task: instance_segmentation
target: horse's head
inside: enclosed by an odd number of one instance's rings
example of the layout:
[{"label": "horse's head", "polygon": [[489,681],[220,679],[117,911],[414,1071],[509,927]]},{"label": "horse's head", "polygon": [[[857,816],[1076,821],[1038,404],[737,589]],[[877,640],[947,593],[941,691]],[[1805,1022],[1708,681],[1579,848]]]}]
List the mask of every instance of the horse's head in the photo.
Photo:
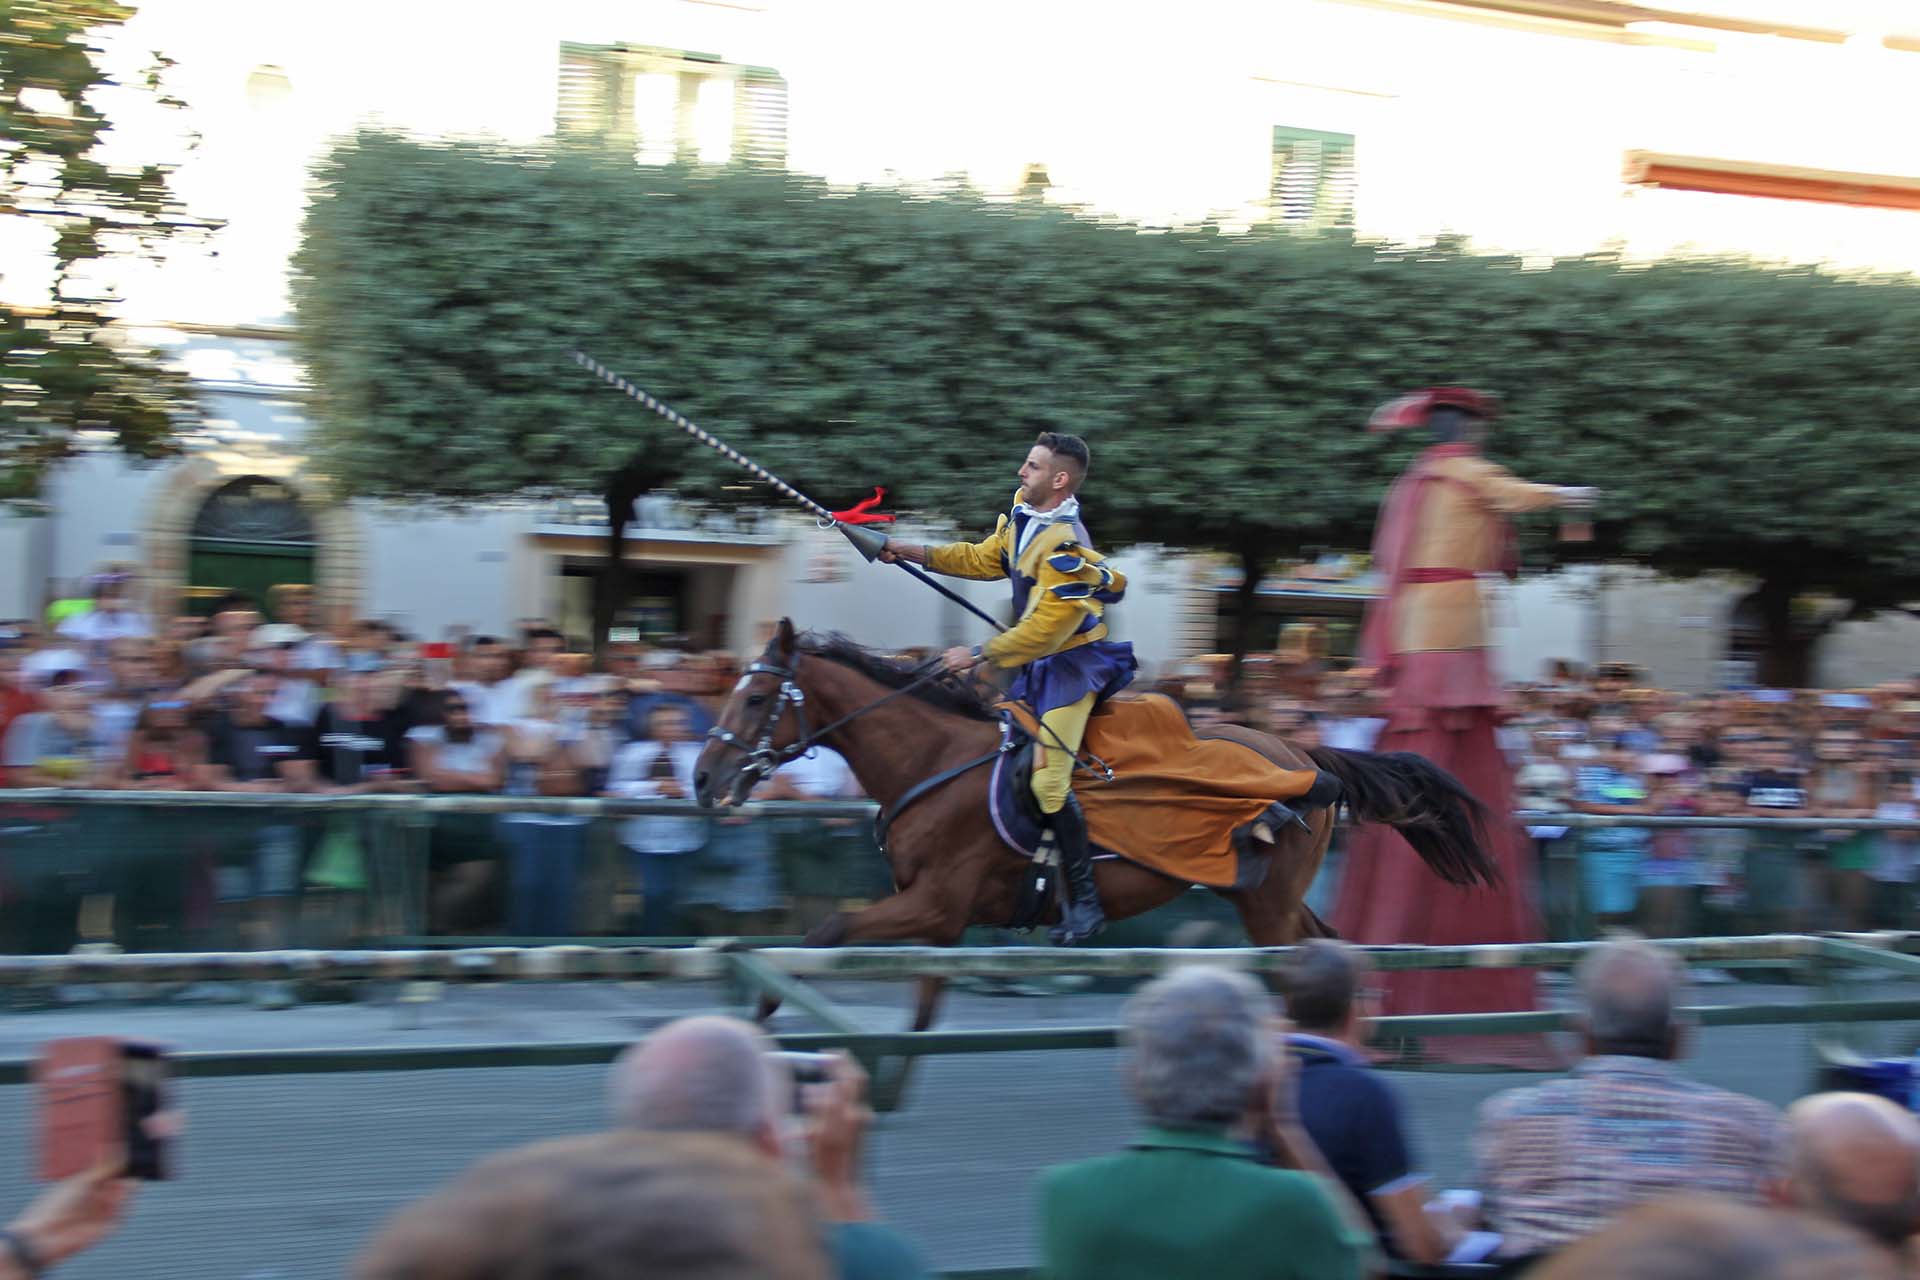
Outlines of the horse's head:
[{"label": "horse's head", "polygon": [[695,796],[702,806],[742,804],[754,786],[796,753],[790,749],[805,739],[809,731],[804,698],[797,677],[798,647],[792,623],[783,618],[765,651],[747,669],[730,693],[695,767]]}]

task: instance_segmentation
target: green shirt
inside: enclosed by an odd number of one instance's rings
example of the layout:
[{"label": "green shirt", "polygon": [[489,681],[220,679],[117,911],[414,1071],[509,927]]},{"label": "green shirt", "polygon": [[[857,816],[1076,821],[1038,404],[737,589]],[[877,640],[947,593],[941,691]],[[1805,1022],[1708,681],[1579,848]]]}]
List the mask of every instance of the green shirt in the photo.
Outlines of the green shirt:
[{"label": "green shirt", "polygon": [[1124,1152],[1047,1170],[1040,1177],[1039,1202],[1043,1274],[1053,1280],[1159,1280],[1180,1276],[1205,1277],[1209,1280],[1358,1280],[1371,1238],[1345,1224],[1313,1176],[1258,1164],[1249,1148],[1220,1130],[1194,1131],[1149,1128]]}]

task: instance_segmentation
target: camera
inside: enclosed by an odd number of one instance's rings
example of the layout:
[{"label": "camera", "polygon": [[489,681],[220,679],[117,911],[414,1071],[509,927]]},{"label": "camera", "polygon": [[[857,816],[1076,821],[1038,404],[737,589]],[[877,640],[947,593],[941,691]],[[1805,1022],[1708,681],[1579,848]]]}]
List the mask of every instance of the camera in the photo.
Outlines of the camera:
[{"label": "camera", "polygon": [[142,1042],[100,1036],[65,1038],[48,1042],[36,1062],[34,1072],[40,1095],[39,1172],[45,1180],[61,1180],[86,1171],[116,1155],[124,1159],[126,1177],[154,1180],[171,1178],[173,1171],[171,1144],[178,1117],[171,1104],[168,1057],[162,1048]]},{"label": "camera", "polygon": [[806,1096],[809,1088],[831,1083],[836,1056],[830,1053],[782,1051],[769,1055],[785,1065],[792,1081],[792,1111],[797,1116],[806,1114]]}]

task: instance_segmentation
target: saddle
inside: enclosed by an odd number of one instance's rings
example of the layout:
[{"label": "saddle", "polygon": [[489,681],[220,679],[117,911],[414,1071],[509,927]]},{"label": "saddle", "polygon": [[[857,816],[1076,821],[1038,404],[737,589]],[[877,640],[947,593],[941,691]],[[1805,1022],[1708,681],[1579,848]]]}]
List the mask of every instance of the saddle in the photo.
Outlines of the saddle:
[{"label": "saddle", "polygon": [[[1288,770],[1248,744],[1225,737],[1196,738],[1179,706],[1160,694],[1108,700],[1090,718],[1082,751],[1103,761],[1113,774],[1111,782],[1082,768],[1075,771],[1072,786],[1086,816],[1093,856],[1123,858],[1177,879],[1214,888],[1245,891],[1260,885],[1271,866],[1272,838],[1298,819],[1285,804],[1309,790],[1317,775],[1315,769]],[[995,760],[989,805],[995,832],[1011,849],[1043,864],[1051,858],[1051,842],[1029,786],[1037,726],[1028,709],[1006,703],[1001,709],[1003,748]]]}]

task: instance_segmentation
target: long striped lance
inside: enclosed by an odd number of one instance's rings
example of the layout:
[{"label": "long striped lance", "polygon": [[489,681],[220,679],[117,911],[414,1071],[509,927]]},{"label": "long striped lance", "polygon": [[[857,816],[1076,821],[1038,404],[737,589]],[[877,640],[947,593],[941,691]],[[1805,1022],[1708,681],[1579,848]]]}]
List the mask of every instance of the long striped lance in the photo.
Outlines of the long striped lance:
[{"label": "long striped lance", "polygon": [[[876,558],[888,539],[877,531],[841,522],[832,512],[646,391],[578,349],[570,354],[575,363],[755,476],[821,521],[821,527],[838,529],[870,563]],[[910,563],[896,560],[894,564],[998,630],[1005,630],[1005,626],[962,596],[938,582]]]}]

